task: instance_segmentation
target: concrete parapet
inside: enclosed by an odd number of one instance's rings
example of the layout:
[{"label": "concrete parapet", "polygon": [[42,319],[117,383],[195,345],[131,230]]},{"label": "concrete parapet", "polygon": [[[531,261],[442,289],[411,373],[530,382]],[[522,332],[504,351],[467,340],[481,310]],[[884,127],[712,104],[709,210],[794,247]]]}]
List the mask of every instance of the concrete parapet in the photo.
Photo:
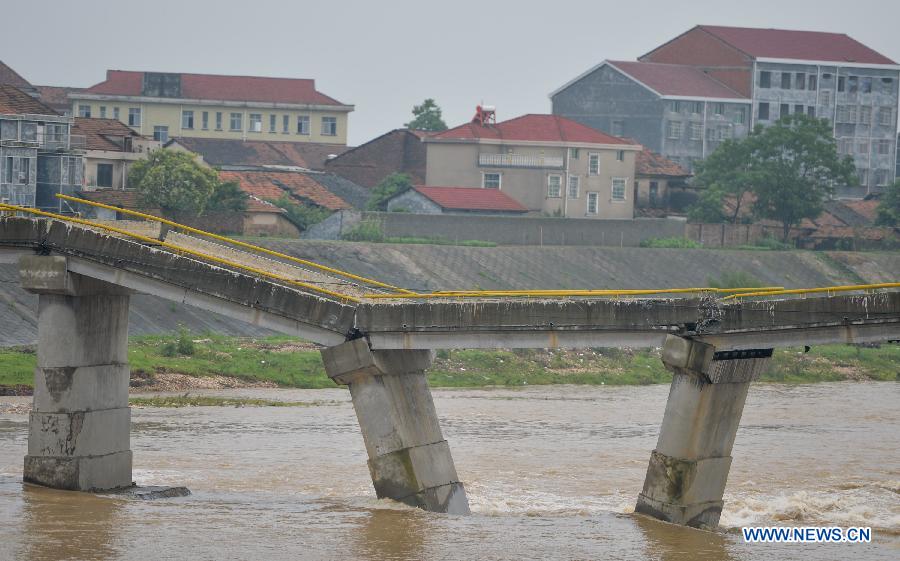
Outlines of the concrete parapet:
[{"label": "concrete parapet", "polygon": [[431,351],[371,351],[365,339],[357,339],[322,351],[326,372],[336,383],[348,385],[369,458],[368,464],[377,496],[391,498],[429,511],[463,514],[470,512],[463,484],[458,479],[448,444],[442,435],[433,401],[424,372],[434,359]]},{"label": "concrete parapet", "polygon": [[651,456],[642,492],[639,496],[635,510],[673,523],[695,527],[714,528],[718,523],[723,504],[722,499],[732,459],[731,453],[750,383],[765,369],[771,355],[771,349],[716,353],[713,346],[700,342],[669,336],[663,350],[663,362],[674,374],[657,445]]},{"label": "concrete parapet", "polygon": [[115,489],[131,485],[132,454],[130,450],[130,409],[128,405],[129,368],[127,362],[128,292],[117,286],[69,272],[65,257],[27,256],[20,261],[20,275],[24,289],[38,293],[38,343],[33,410],[30,417],[28,452],[24,462],[24,481],[62,489],[88,491]]}]

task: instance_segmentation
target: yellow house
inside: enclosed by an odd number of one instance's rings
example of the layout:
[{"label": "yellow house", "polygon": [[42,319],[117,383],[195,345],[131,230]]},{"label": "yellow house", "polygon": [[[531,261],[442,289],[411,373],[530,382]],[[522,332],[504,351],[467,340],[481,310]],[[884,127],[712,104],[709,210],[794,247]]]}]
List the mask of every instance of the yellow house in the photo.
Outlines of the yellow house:
[{"label": "yellow house", "polygon": [[140,134],[164,143],[171,137],[187,137],[252,140],[284,140],[345,145],[347,141],[348,115],[354,107],[340,102],[316,90],[314,79],[301,79],[109,70],[105,81],[84,90],[70,94],[73,115],[86,118],[109,118],[119,120]]}]

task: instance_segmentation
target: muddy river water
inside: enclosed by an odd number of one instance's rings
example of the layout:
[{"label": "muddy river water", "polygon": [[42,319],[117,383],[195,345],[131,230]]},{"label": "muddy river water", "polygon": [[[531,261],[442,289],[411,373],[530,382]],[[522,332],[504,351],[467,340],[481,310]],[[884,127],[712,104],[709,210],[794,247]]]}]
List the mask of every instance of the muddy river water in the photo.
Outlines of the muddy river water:
[{"label": "muddy river water", "polygon": [[[735,445],[720,532],[708,532],[677,527],[631,514],[662,419],[668,386],[630,387],[543,386],[520,389],[434,390],[435,403],[461,479],[465,482],[473,514],[465,517],[432,514],[374,498],[361,437],[347,391],[244,389],[209,393],[321,403],[310,407],[272,407],[134,408],[133,417],[134,479],[140,484],[185,485],[194,493],[189,497],[141,502],[23,486],[21,477],[27,437],[27,414],[11,412],[9,405],[29,398],[0,398],[8,411],[0,414],[0,559],[257,560],[316,559],[414,560],[423,559],[656,559],[663,560],[900,559],[900,384],[844,382],[801,386],[757,385],[751,389]],[[739,532],[743,525],[824,525],[873,527],[874,543],[861,545],[745,544]]]}]

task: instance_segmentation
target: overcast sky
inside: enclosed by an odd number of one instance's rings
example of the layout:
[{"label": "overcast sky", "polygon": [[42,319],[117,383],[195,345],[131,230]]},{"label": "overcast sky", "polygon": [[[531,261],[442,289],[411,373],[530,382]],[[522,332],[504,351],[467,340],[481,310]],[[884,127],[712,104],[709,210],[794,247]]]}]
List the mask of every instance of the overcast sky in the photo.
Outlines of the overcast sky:
[{"label": "overcast sky", "polygon": [[432,96],[444,110],[444,119],[451,127],[469,120],[480,100],[496,106],[501,121],[521,114],[550,112],[548,93],[603,59],[634,59],[698,23],[843,32],[895,60],[900,60],[900,4],[896,0],[812,1],[649,0],[540,2],[341,0],[314,2],[298,0],[158,0],[135,2],[128,0],[4,0],[0,58],[34,84],[87,87],[103,80],[107,69],[145,70],[313,78],[320,91],[356,108],[350,116],[349,144],[356,145],[408,122],[412,105]]}]

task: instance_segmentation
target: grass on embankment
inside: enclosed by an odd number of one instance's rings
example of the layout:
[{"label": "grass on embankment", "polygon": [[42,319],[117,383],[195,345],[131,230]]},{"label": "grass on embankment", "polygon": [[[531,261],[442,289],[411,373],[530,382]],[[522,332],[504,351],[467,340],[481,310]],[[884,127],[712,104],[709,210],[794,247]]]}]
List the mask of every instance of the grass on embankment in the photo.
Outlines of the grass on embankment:
[{"label": "grass on embankment", "polygon": [[[428,377],[433,387],[519,386],[548,384],[639,385],[669,382],[671,378],[659,359],[658,350],[594,349],[577,350],[466,350],[440,351]],[[193,335],[182,333],[175,336],[144,336],[130,338],[129,359],[133,378],[152,379],[155,373],[168,372],[199,376],[225,375],[252,381],[271,381],[280,386],[300,388],[334,388],[334,383],[325,375],[318,350],[293,338],[279,337],[251,340],[212,335]],[[761,381],[795,383],[847,380],[900,380],[900,344],[886,344],[878,348],[833,345],[814,347],[808,354],[799,349],[776,350],[772,365]],[[31,385],[36,358],[32,350],[20,348],[0,349],[0,385]]]}]

